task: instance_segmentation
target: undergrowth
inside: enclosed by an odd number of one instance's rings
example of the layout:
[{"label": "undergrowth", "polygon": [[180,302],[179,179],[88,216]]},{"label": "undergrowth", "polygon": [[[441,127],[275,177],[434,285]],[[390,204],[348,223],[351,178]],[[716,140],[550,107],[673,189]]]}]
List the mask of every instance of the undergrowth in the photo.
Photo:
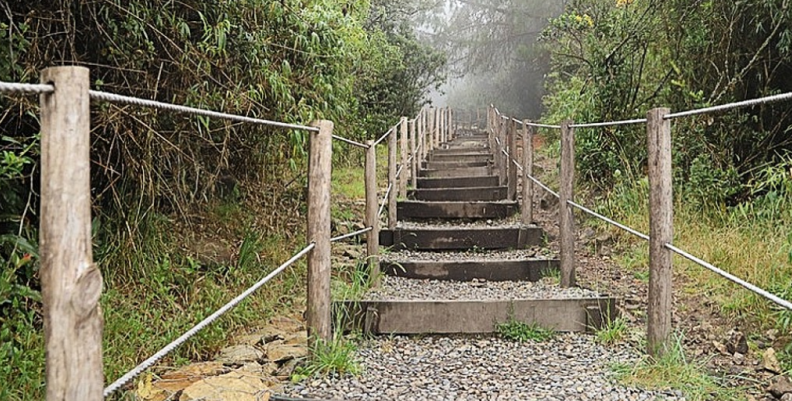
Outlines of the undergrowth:
[{"label": "undergrowth", "polygon": [[657,390],[680,389],[685,395],[686,399],[693,401],[714,400],[745,400],[742,389],[727,388],[721,384],[721,379],[709,375],[704,362],[689,359],[685,354],[683,343],[683,336],[676,334],[665,354],[660,358],[645,357],[636,364],[616,364],[611,367],[617,375],[618,380],[625,385]]}]

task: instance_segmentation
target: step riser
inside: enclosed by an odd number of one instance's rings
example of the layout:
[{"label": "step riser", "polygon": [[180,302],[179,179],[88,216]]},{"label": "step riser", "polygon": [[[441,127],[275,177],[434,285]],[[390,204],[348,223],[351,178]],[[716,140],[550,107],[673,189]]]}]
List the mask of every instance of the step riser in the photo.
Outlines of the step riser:
[{"label": "step riser", "polygon": [[468,177],[446,178],[418,178],[417,183],[417,187],[420,189],[443,188],[483,187],[491,187],[499,185],[499,178],[496,176],[480,176],[478,177]]},{"label": "step riser", "polygon": [[428,203],[417,201],[397,202],[397,216],[398,220],[452,219],[496,219],[505,218],[514,215],[518,209],[517,204],[493,203],[465,202],[436,202]]},{"label": "step riser", "polygon": [[433,154],[428,156],[428,161],[433,162],[454,162],[458,163],[479,162],[491,162],[493,158],[492,154],[488,153],[484,154],[475,154],[465,153],[456,155],[452,154],[441,154],[435,155]]},{"label": "step riser", "polygon": [[444,189],[424,189],[412,190],[408,192],[408,198],[423,201],[491,201],[506,200],[508,188],[504,187],[487,187],[485,188],[462,188],[454,189],[450,188]]},{"label": "step riser", "polygon": [[447,170],[424,170],[420,171],[419,176],[426,178],[456,178],[465,177],[488,176],[493,175],[493,169],[490,167],[475,167],[473,168],[463,168]]},{"label": "step riser", "polygon": [[421,168],[431,170],[443,170],[463,168],[486,167],[490,165],[490,162],[422,162]]},{"label": "step riser", "polygon": [[430,251],[479,249],[486,250],[511,249],[522,249],[543,244],[543,231],[537,227],[523,227],[521,228],[465,229],[425,229],[415,230],[409,229],[381,230],[380,235],[380,245],[392,247],[392,250],[423,250]]},{"label": "step riser", "polygon": [[616,317],[615,300],[611,298],[589,298],[585,299],[488,301],[373,301],[345,302],[346,306],[353,316],[357,327],[370,334],[478,334],[495,333],[497,324],[507,322],[510,318],[530,324],[535,323],[542,327],[553,329],[560,332],[591,332],[603,326],[603,322]]},{"label": "step riser", "polygon": [[472,153],[491,153],[488,141],[486,141],[471,139],[473,140],[466,140],[458,142],[446,143],[440,145],[441,147],[433,149],[430,153],[435,154],[449,154]]},{"label": "step riser", "polygon": [[416,279],[448,280],[459,281],[471,281],[475,279],[484,279],[488,281],[527,281],[536,282],[552,272],[557,272],[559,268],[559,260],[524,260],[522,261],[434,262],[405,262],[401,263],[387,262],[381,263],[382,271],[388,275]]}]

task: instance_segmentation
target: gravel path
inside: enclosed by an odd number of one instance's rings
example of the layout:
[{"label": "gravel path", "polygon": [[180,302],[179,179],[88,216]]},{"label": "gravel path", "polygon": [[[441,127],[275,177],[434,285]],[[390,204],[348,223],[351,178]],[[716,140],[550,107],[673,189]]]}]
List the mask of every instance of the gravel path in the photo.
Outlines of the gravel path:
[{"label": "gravel path", "polygon": [[433,280],[421,280],[398,277],[384,276],[380,287],[373,289],[366,294],[365,299],[372,300],[501,300],[528,299],[553,299],[590,298],[599,296],[595,291],[579,288],[562,288],[551,281],[555,279],[544,279],[538,282],[516,281],[490,281],[478,280],[470,282],[443,281]]},{"label": "gravel path", "polygon": [[493,337],[408,337],[378,338],[361,343],[355,357],[363,369],[363,374],[356,377],[349,375],[306,380],[285,390],[288,396],[340,400],[424,400],[428,401],[497,400],[683,400],[679,393],[661,393],[628,388],[615,384],[610,366],[615,363],[632,365],[639,357],[628,349],[610,349],[595,343],[592,336],[563,334],[549,341],[518,343]]},{"label": "gravel path", "polygon": [[505,228],[518,228],[523,226],[517,217],[512,216],[506,219],[488,220],[425,220],[420,222],[412,221],[398,221],[396,227],[406,229],[448,229],[452,228],[459,229]]}]

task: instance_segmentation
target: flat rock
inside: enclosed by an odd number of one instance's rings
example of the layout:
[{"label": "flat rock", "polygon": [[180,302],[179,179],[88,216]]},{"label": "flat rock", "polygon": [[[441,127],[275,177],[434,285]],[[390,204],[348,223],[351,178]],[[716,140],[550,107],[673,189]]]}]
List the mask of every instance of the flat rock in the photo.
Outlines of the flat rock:
[{"label": "flat rock", "polygon": [[150,376],[139,382],[136,392],[137,399],[145,401],[162,401],[172,398],[174,394],[188,387],[194,383],[208,377],[215,376],[229,372],[229,368],[218,362],[203,362],[186,366],[177,370],[163,374],[160,379],[155,382],[152,381]]},{"label": "flat rock", "polygon": [[280,362],[303,357],[308,355],[307,347],[304,345],[276,344],[270,344],[267,348],[267,358],[273,362]]},{"label": "flat rock", "polygon": [[767,390],[770,394],[777,398],[781,398],[784,394],[792,393],[792,383],[787,376],[779,376],[774,379],[770,385]]},{"label": "flat rock", "polygon": [[284,339],[284,344],[289,345],[307,345],[308,335],[307,331],[300,331],[286,336]]},{"label": "flat rock", "polygon": [[289,333],[300,331],[305,329],[304,325],[301,321],[289,317],[281,316],[276,316],[271,319],[270,324],[273,328]]},{"label": "flat rock", "polygon": [[228,401],[232,400],[239,401],[265,401],[269,400],[270,396],[267,385],[260,377],[242,372],[233,372],[218,376],[210,377],[199,381],[186,388],[182,393],[179,399],[181,401]]},{"label": "flat rock", "polygon": [[249,345],[235,345],[222,349],[216,360],[216,361],[226,365],[243,365],[250,362],[258,361],[264,357],[264,353],[257,348]]},{"label": "flat rock", "polygon": [[775,350],[773,348],[769,348],[763,352],[762,365],[763,369],[772,373],[778,374],[782,373],[782,369],[778,360],[777,359]]}]

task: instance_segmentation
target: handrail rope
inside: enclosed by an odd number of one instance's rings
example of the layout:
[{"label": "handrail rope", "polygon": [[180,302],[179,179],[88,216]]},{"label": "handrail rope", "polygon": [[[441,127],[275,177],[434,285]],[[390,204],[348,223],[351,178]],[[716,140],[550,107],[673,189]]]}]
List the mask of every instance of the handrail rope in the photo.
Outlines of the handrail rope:
[{"label": "handrail rope", "polygon": [[781,94],[759,98],[731,103],[710,107],[668,114],[664,116],[665,120],[719,111],[751,106],[792,99],[792,92],[791,92]]},{"label": "handrail rope", "polygon": [[373,230],[373,227],[370,226],[361,230],[357,231],[347,234],[332,238],[330,241],[332,243],[336,242],[363,234]]},{"label": "handrail rope", "polygon": [[630,233],[638,237],[648,241],[651,240],[649,236],[634,229],[630,227],[620,223],[596,212],[572,201],[571,199],[566,202],[571,206],[572,206],[590,215],[600,219],[606,222]]},{"label": "handrail rope", "polygon": [[388,199],[390,193],[393,188],[393,183],[390,183],[384,196],[382,202],[378,211],[378,216],[381,216],[387,203]]},{"label": "handrail rope", "polygon": [[374,142],[373,146],[376,146],[390,136],[395,130],[398,125],[399,124],[397,124],[392,127],[383,135]]},{"label": "handrail rope", "polygon": [[364,144],[333,134],[332,137],[334,139],[339,140],[348,144],[358,147],[366,149],[370,148],[369,147],[369,145]]},{"label": "handrail rope", "polygon": [[312,242],[302,250],[266,276],[247,290],[226,304],[211,315],[200,322],[181,336],[141,363],[136,367],[108,386],[104,389],[103,396],[107,397],[112,394],[128,382],[133,379],[194,335],[228,311],[234,307],[270,280],[315,248],[316,244]]},{"label": "handrail rope", "polygon": [[647,123],[648,120],[645,118],[641,118],[637,119],[606,122],[592,123],[572,124],[568,126],[571,128],[591,128],[598,127],[615,126],[636,124]]},{"label": "handrail rope", "polygon": [[399,178],[402,171],[403,171],[404,165],[400,165],[398,169],[394,178]]},{"label": "handrail rope", "polygon": [[512,118],[513,121],[521,124],[539,128],[557,129],[561,129],[560,125],[538,124],[540,123],[527,122],[527,125],[526,123],[515,118]]},{"label": "handrail rope", "polygon": [[114,103],[118,103],[173,111],[175,112],[191,114],[249,123],[274,126],[278,127],[302,130],[314,132],[318,132],[320,128],[286,123],[256,118],[243,116],[203,109],[144,99],[120,95],[101,91],[89,90],[89,94],[92,99]]},{"label": "handrail rope", "polygon": [[745,288],[789,310],[792,310],[792,303],[773,294],[757,286],[739,278],[699,258],[694,256],[687,252],[678,248],[668,242],[664,246],[673,252],[689,260],[698,264],[728,280]]},{"label": "handrail rope", "polygon": [[512,161],[520,170],[524,172],[525,176],[526,177],[535,183],[543,189],[557,198],[560,198],[560,195],[536,178],[526,172],[524,167],[513,158],[509,157]]},{"label": "handrail rope", "polygon": [[55,91],[54,85],[46,84],[34,84],[24,83],[8,82],[0,81],[0,93],[15,93],[36,94],[51,93]]}]

